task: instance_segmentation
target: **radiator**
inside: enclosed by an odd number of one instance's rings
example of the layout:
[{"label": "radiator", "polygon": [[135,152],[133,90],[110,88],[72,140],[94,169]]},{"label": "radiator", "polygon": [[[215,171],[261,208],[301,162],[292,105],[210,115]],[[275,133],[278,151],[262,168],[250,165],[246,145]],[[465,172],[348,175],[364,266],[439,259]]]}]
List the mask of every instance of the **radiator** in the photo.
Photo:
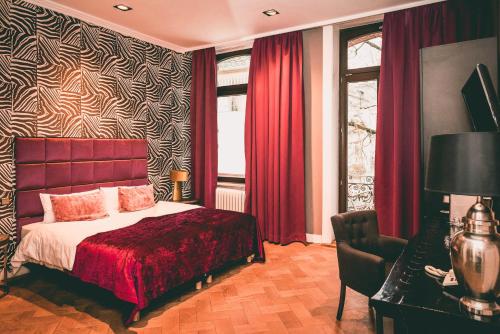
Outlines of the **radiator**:
[{"label": "radiator", "polygon": [[245,198],[245,193],[244,189],[233,189],[229,188],[217,187],[216,190],[216,208],[219,209],[234,211],[240,212],[244,212]]}]

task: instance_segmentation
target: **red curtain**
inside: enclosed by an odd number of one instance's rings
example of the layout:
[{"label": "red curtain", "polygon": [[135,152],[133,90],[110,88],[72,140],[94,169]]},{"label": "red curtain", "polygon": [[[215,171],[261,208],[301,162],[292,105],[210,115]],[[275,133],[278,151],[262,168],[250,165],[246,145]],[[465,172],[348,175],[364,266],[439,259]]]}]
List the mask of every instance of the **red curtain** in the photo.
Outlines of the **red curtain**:
[{"label": "red curtain", "polygon": [[420,48],[484,37],[492,35],[492,26],[491,6],[488,2],[464,1],[447,1],[385,14],[383,26],[383,39],[378,101],[376,153],[375,161],[375,202],[381,233],[388,235],[411,237],[418,231],[421,215],[421,185],[420,118],[420,79],[419,52]]},{"label": "red curtain", "polygon": [[302,32],[293,32],[255,40],[252,50],[247,98],[245,128],[246,182],[246,211],[256,217],[264,237],[267,241],[283,244],[287,244],[294,241],[305,241],[304,152],[304,121],[302,59]]},{"label": "red curtain", "polygon": [[217,87],[216,78],[217,70],[215,48],[194,51],[192,55],[192,71],[191,94],[190,98],[191,106],[191,135],[192,157],[192,181],[194,198],[200,199],[205,206],[211,208],[215,208],[215,193],[217,182],[217,175],[218,171],[217,156],[218,151],[217,142],[217,95],[216,91]]}]

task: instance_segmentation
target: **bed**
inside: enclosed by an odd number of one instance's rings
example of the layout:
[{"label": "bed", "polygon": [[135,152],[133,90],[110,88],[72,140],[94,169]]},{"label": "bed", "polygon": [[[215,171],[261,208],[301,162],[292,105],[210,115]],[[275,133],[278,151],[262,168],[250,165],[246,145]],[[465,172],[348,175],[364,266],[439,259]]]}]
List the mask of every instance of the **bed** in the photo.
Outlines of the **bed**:
[{"label": "bed", "polygon": [[148,183],[147,166],[147,141],[138,139],[80,139],[58,138],[17,138],[15,144],[16,182],[16,218],[17,230],[20,241],[12,261],[13,268],[29,262],[64,271],[84,282],[93,284],[112,292],[117,298],[133,305],[131,313],[125,316],[125,323],[129,325],[150,302],[175,287],[190,281],[196,281],[232,262],[255,255],[256,260],[264,261],[264,253],[259,231],[254,217],[244,214],[179,203],[159,201],[154,207],[138,211],[117,213],[92,221],[72,221],[52,223],[43,223],[43,208],[39,197],[39,193],[66,194],[97,189],[101,187],[140,186]]}]

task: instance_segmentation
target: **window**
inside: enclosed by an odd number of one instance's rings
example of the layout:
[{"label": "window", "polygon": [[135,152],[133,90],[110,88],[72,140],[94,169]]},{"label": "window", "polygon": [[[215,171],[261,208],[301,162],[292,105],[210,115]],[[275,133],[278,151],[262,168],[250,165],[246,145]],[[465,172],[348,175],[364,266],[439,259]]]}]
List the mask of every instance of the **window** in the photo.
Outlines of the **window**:
[{"label": "window", "polygon": [[219,181],[239,182],[244,182],[245,171],[244,132],[246,101],[248,79],[250,62],[250,49],[217,55],[217,91],[218,99],[217,103],[218,121],[218,176]]},{"label": "window", "polygon": [[340,211],[352,211],[374,209],[374,175],[377,105],[378,86],[380,66],[382,42],[381,23],[344,30],[341,31],[341,48],[340,60],[341,64],[340,103],[340,125],[341,131],[340,150],[341,154],[340,181]]}]

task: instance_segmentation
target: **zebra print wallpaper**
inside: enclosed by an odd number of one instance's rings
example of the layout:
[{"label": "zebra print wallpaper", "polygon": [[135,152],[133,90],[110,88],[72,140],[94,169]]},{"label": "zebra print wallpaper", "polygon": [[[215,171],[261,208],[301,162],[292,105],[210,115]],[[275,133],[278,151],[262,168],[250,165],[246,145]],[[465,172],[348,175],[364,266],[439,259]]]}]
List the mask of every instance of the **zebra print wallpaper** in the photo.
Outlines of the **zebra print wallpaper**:
[{"label": "zebra print wallpaper", "polygon": [[[191,80],[191,57],[190,53],[182,54],[84,22],[20,0],[0,0],[0,198],[8,197],[12,199],[15,176],[13,161],[13,138],[17,136],[38,137],[131,138],[147,138],[149,146],[149,179],[154,186],[157,199],[168,199],[171,195],[169,172],[172,168],[190,170],[189,96]],[[9,205],[0,205],[0,233],[7,233],[15,240],[14,205],[12,200]],[[190,195],[190,181],[183,189],[185,197]],[[15,247],[12,242],[10,255]]]}]

